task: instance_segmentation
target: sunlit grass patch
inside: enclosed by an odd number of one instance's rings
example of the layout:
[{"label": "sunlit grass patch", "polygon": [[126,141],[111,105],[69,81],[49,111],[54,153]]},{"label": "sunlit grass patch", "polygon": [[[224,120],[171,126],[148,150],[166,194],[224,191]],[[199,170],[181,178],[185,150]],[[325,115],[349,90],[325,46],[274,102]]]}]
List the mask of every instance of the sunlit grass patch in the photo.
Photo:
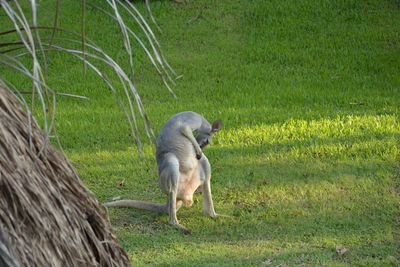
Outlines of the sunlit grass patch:
[{"label": "sunlit grass patch", "polygon": [[400,126],[395,115],[369,116],[351,116],[336,117],[332,119],[326,118],[318,120],[290,120],[281,124],[265,125],[259,125],[237,128],[235,127],[229,131],[224,131],[219,134],[216,139],[219,145],[247,146],[267,144],[278,144],[298,141],[321,140],[321,142],[329,138],[357,138],[361,140],[367,138],[381,138],[388,134],[393,137],[400,132]]}]

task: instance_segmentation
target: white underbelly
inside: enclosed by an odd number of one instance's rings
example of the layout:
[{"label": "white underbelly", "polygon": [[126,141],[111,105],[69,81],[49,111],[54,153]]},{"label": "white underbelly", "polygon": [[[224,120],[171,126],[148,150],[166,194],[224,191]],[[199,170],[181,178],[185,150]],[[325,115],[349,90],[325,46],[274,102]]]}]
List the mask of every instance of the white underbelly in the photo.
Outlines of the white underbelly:
[{"label": "white underbelly", "polygon": [[191,170],[186,172],[180,172],[179,182],[178,187],[177,199],[183,201],[185,205],[189,206],[192,204],[193,200],[193,195],[197,188],[203,184],[203,182],[201,178],[200,177],[198,167],[199,169],[199,164],[196,162]]}]

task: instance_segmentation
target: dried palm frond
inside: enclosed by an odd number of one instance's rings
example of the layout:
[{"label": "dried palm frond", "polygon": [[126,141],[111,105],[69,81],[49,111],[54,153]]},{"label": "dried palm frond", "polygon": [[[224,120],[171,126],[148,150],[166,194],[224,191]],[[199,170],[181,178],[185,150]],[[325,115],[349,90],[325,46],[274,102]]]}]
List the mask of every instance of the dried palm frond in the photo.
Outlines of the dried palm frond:
[{"label": "dried palm frond", "polygon": [[[0,262],[8,266],[129,266],[128,257],[113,234],[106,212],[91,192],[87,190],[64,155],[54,149],[45,137],[35,121],[29,121],[29,116],[21,109],[21,105],[9,90],[0,87]],[[38,153],[46,146],[46,152],[42,154]],[[30,133],[27,126],[30,122],[32,131]]]},{"label": "dried palm frond", "polygon": [[[15,29],[0,31],[0,65],[6,65],[22,72],[25,76],[32,77],[32,99],[31,109],[35,108],[35,98],[40,102],[43,121],[42,127],[46,135],[49,136],[54,126],[54,117],[56,105],[56,89],[51,90],[46,84],[46,65],[48,54],[44,51],[53,52],[62,51],[70,54],[84,62],[84,71],[89,63],[92,69],[96,69],[95,73],[104,81],[114,94],[123,96],[128,101],[118,101],[126,116],[140,153],[142,148],[137,119],[136,110],[144,123],[145,131],[150,141],[155,138],[138,92],[134,83],[134,76],[133,41],[142,48],[151,63],[170,93],[175,96],[169,84],[174,84],[174,78],[176,74],[165,59],[155,35],[146,21],[132,3],[119,0],[107,0],[109,12],[95,3],[90,3],[90,7],[95,7],[114,20],[120,31],[129,66],[127,71],[93,41],[86,37],[85,16],[87,15],[86,0],[81,0],[82,6],[82,30],[81,34],[65,29],[58,28],[59,22],[60,4],[58,0],[56,4],[54,21],[52,25],[38,25],[37,12],[37,5],[35,0],[30,1],[31,12],[29,16],[24,13],[20,3],[16,0],[12,1],[0,0],[1,5]],[[102,68],[105,66],[111,67],[112,71],[116,73],[123,87],[123,91],[118,90],[119,86],[110,81]],[[30,58],[32,67],[16,68],[15,61],[22,55]],[[132,21],[144,34],[145,39],[141,39],[132,28]],[[2,42],[1,37],[9,37]],[[97,62],[92,61],[95,55]],[[56,32],[62,35],[56,37]],[[0,80],[5,78],[0,75]],[[49,115],[48,110],[52,111]]]}]

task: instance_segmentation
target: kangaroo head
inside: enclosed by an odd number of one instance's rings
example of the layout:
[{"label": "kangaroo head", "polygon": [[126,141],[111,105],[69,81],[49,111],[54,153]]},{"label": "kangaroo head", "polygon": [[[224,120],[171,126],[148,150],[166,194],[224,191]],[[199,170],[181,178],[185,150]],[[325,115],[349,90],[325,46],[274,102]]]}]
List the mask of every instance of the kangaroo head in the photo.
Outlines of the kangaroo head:
[{"label": "kangaroo head", "polygon": [[220,120],[216,120],[212,125],[211,130],[204,131],[200,130],[198,130],[196,137],[196,139],[199,145],[202,149],[208,145],[209,144],[210,144],[214,133],[220,130],[220,129],[222,125],[222,121]]}]

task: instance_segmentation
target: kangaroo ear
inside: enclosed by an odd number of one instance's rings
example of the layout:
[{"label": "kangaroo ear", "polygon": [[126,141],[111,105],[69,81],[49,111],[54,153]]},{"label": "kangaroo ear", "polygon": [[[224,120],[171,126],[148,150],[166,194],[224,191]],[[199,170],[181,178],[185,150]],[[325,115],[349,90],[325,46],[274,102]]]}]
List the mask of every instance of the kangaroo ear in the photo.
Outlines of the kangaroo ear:
[{"label": "kangaroo ear", "polygon": [[211,132],[214,132],[212,133],[219,131],[222,125],[222,121],[221,120],[217,120],[215,121],[214,121],[212,125],[212,129]]}]

